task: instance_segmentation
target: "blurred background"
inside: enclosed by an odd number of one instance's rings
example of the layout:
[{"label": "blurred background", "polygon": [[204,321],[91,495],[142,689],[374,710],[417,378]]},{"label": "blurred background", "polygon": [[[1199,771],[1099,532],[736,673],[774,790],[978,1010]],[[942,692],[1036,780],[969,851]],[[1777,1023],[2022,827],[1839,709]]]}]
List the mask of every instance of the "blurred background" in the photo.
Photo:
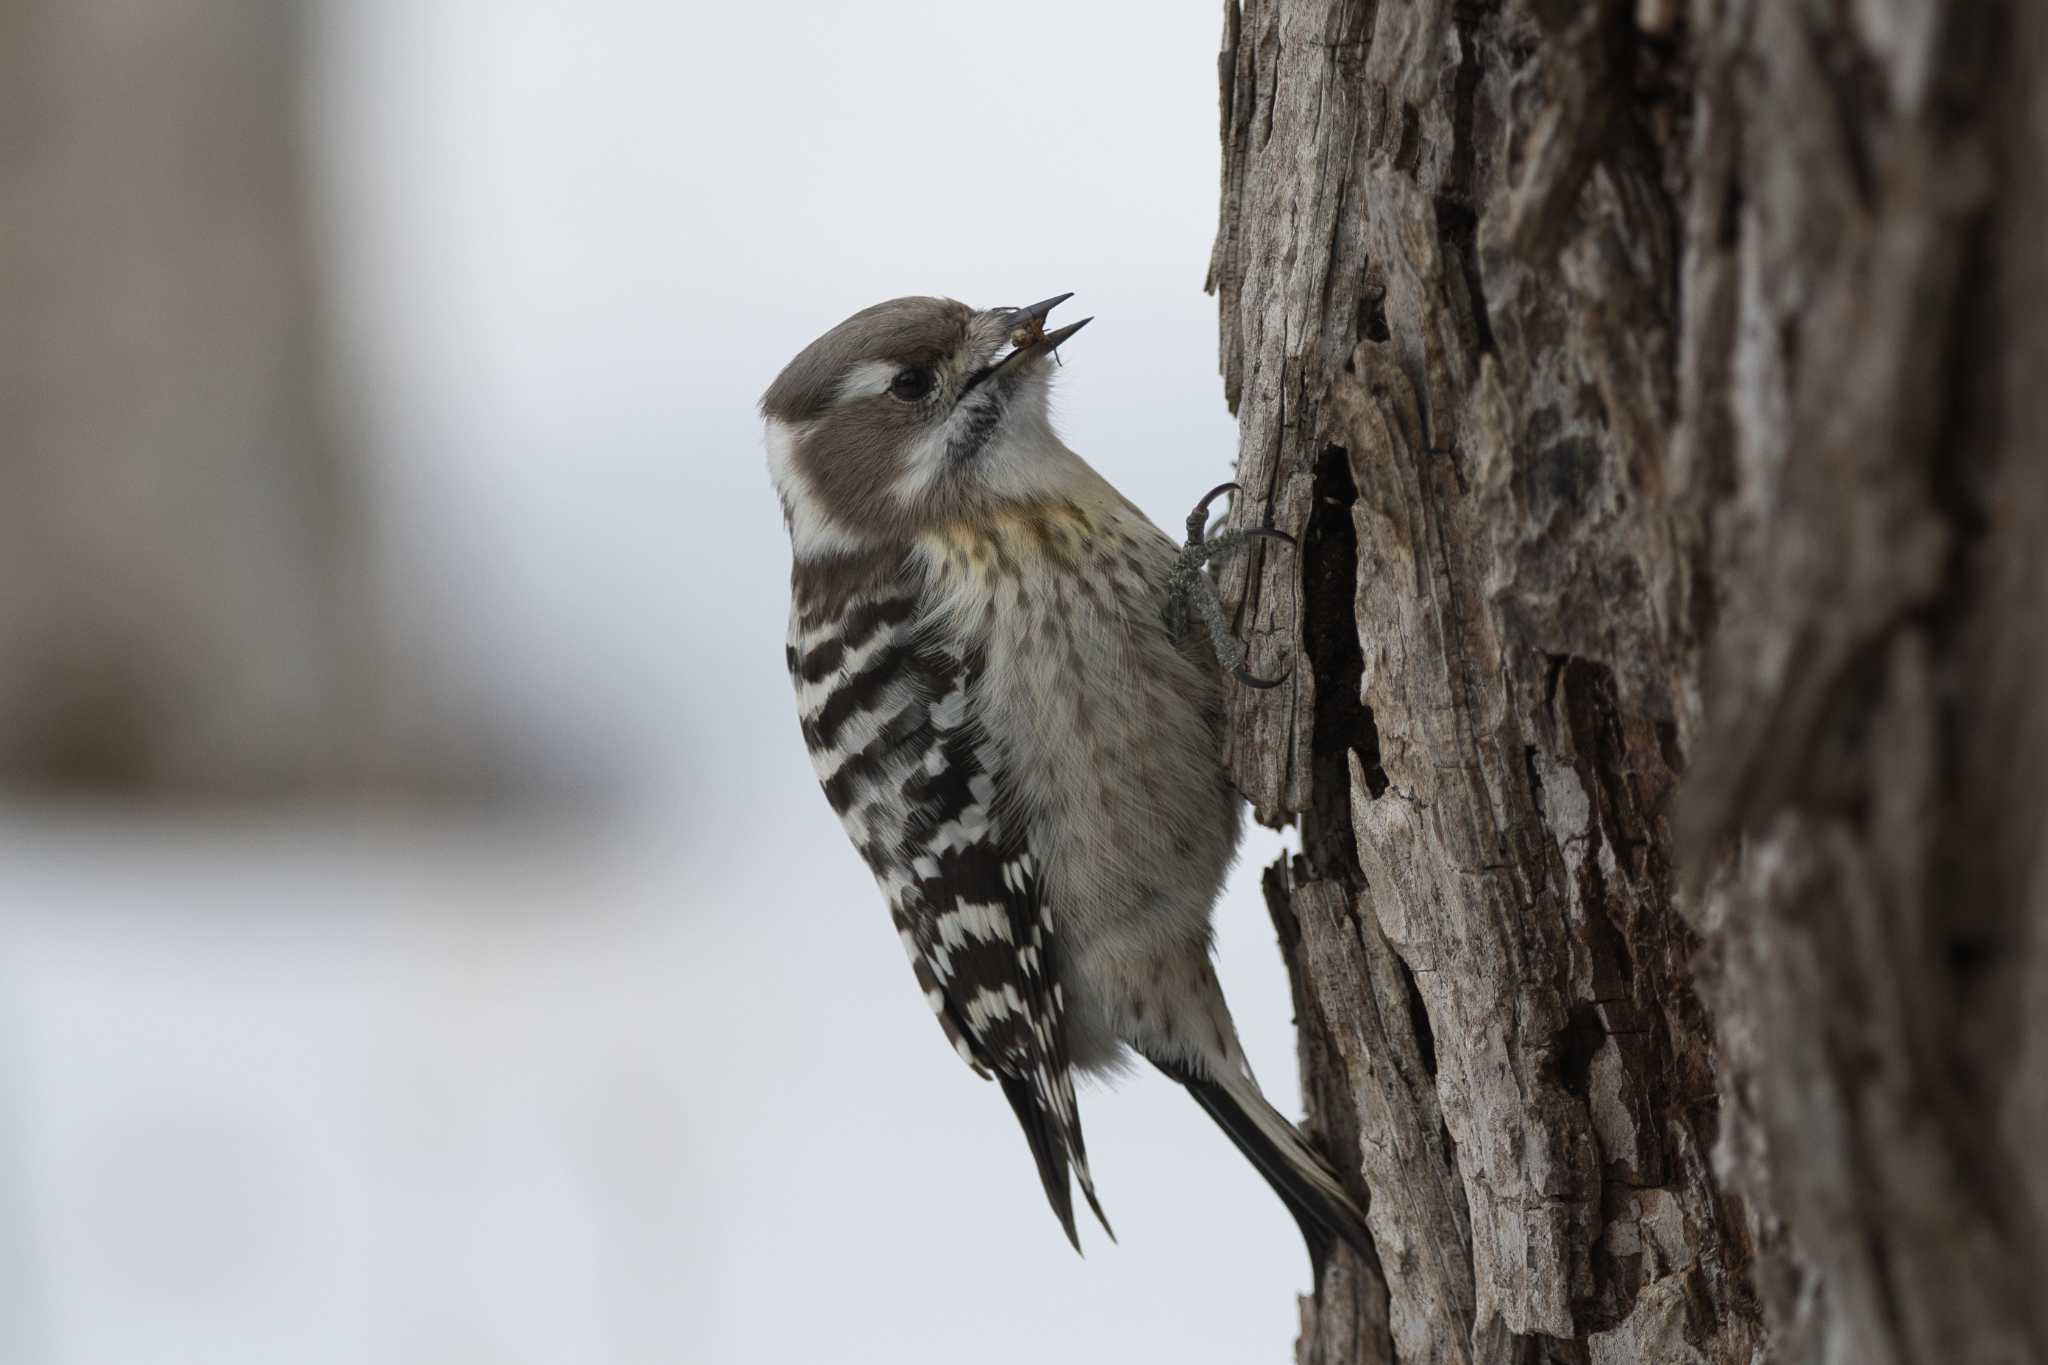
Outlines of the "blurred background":
[{"label": "blurred background", "polygon": [[[1055,400],[1066,437],[1164,526],[1230,471],[1236,437],[1215,376],[1214,307],[1201,288],[1216,213],[1216,13],[1180,4],[694,6],[587,0],[17,2],[0,9],[0,1359],[8,1362],[1282,1360],[1308,1266],[1282,1207],[1185,1096],[1149,1075],[1082,1095],[1097,1180],[1122,1242],[1065,1246],[1005,1104],[957,1063],[919,997],[876,892],[814,787],[781,661],[788,556],[752,405],[787,357],[855,308],[912,291],[1003,304],[1070,290],[1098,322],[1068,353]],[[1255,881],[1281,840],[1254,830],[1220,918],[1222,967],[1256,1066],[1282,1108],[1296,1105],[1290,1002]]]}]

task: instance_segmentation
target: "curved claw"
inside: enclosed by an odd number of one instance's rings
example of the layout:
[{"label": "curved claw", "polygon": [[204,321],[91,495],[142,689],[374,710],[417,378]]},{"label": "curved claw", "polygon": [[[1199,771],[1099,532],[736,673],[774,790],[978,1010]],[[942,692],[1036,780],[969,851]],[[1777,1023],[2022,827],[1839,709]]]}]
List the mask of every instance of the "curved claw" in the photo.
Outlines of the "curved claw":
[{"label": "curved claw", "polygon": [[1243,530],[1245,535],[1251,537],[1262,537],[1278,541],[1287,545],[1291,548],[1297,545],[1296,537],[1288,533],[1271,527],[1254,527]]},{"label": "curved claw", "polygon": [[1241,491],[1241,486],[1234,481],[1216,486],[1202,497],[1188,516],[1186,523],[1189,544],[1201,544],[1206,530],[1209,508],[1214,501],[1225,494]]},{"label": "curved claw", "polygon": [[1259,690],[1267,690],[1278,686],[1291,678],[1292,667],[1277,677],[1268,679],[1252,674],[1244,662],[1240,661],[1233,671],[1233,677],[1242,685]]}]

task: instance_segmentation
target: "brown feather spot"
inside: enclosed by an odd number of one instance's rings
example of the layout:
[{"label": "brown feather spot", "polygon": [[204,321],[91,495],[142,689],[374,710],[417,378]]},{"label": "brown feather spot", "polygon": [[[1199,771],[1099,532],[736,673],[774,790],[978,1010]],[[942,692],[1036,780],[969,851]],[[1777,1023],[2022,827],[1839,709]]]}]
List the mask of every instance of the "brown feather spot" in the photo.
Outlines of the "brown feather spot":
[{"label": "brown feather spot", "polygon": [[1056,529],[1048,511],[1042,507],[1025,507],[1018,518],[1025,536],[1042,552],[1051,552],[1057,539]]},{"label": "brown feather spot", "polygon": [[1004,540],[1000,538],[992,538],[989,542],[996,570],[1000,574],[1014,578],[1020,576],[1016,562],[1012,557]]}]

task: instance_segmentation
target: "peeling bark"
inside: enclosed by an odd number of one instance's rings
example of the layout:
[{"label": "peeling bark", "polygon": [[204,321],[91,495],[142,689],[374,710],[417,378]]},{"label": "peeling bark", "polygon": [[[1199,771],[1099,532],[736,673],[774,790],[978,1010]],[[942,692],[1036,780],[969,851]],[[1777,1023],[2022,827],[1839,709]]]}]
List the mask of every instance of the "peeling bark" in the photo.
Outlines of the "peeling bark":
[{"label": "peeling bark", "polygon": [[1296,990],[1310,1118],[1368,1196],[1377,1264],[1342,1261],[1304,1307],[1302,1361],[2014,1361],[2043,1359],[2048,1127],[2048,859],[2048,550],[2048,20],[2037,7],[1966,0],[1244,0],[1225,6],[1222,219],[1212,266],[1225,390],[1241,426],[1239,525],[1267,521],[1299,535],[1302,552],[1230,565],[1224,588],[1261,673],[1301,656],[1289,687],[1234,695],[1232,769],[1262,821],[1300,825],[1302,851],[1266,878]]}]

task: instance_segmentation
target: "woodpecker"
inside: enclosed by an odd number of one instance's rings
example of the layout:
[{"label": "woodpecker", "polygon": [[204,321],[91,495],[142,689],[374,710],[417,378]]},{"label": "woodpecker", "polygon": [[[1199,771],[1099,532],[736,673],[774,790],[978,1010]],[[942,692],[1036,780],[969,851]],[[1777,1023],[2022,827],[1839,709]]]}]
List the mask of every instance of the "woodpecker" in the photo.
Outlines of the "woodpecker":
[{"label": "woodpecker", "polygon": [[769,467],[793,546],[792,601],[786,653],[805,739],[824,793],[878,883],[926,1001],[967,1066],[998,1083],[1021,1125],[1053,1212],[1078,1251],[1071,1179],[1108,1232],[1086,1157],[1072,1074],[1116,1072],[1134,1052],[1186,1088],[1274,1188],[1299,1225],[1318,1273],[1338,1239],[1370,1255],[1364,1217],[1329,1164],[1258,1090],[1212,965],[1211,915],[1241,835],[1240,802],[1223,769],[1225,677],[1262,687],[1229,634],[1203,562],[1271,530],[1203,536],[1210,494],[1189,518],[1188,544],[1176,545],[1054,433],[1046,407],[1055,350],[1093,319],[1045,330],[1064,294],[1024,308],[974,309],[946,298],[902,297],[857,312],[799,352],[761,399]]}]

